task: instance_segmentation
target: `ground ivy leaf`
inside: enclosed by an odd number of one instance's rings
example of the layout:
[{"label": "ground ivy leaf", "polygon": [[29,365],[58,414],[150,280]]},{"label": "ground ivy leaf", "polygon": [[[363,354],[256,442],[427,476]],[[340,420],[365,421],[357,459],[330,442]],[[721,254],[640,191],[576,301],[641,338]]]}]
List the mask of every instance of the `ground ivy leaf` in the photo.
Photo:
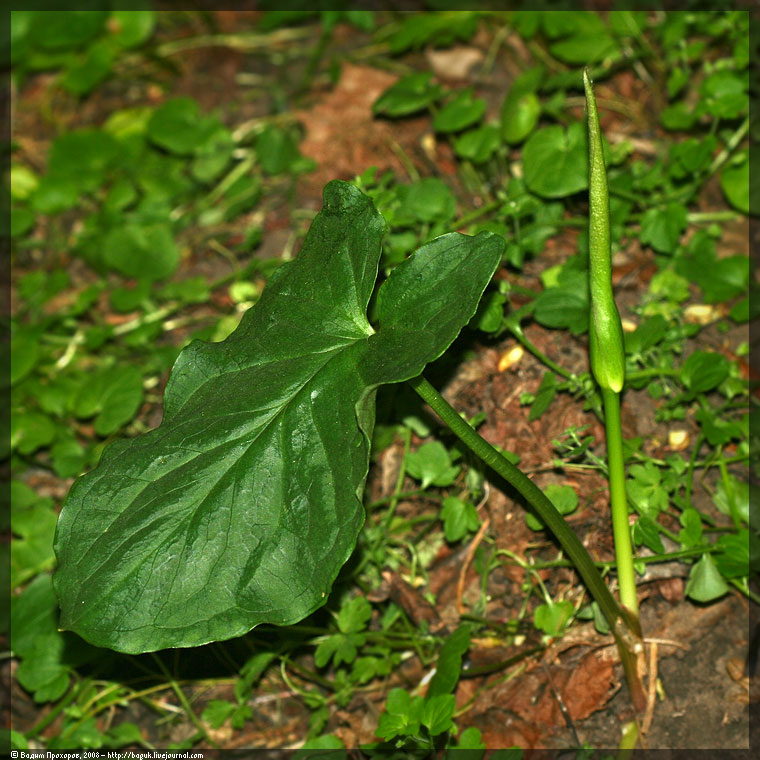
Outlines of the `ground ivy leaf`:
[{"label": "ground ivy leaf", "polygon": [[704,554],[700,560],[692,567],[684,591],[685,595],[697,602],[707,603],[716,599],[728,592],[729,588],[709,554]]},{"label": "ground ivy leaf", "polygon": [[713,557],[720,574],[726,579],[748,577],[750,570],[750,558],[752,554],[756,554],[758,541],[757,536],[745,529],[741,529],[735,534],[722,535],[716,544],[722,550]]},{"label": "ground ivy leaf", "polygon": [[720,181],[721,187],[728,201],[736,208],[744,214],[750,214],[750,181],[749,160],[747,156],[747,160],[738,165],[731,165],[723,170],[720,177]]},{"label": "ground ivy leaf", "polygon": [[404,116],[419,111],[435,101],[440,97],[442,90],[440,86],[432,83],[432,75],[428,72],[419,72],[404,77],[382,93],[372,106],[374,113],[384,113],[392,117]]},{"label": "ground ivy leaf", "polygon": [[167,101],[154,112],[147,124],[147,132],[150,139],[158,145],[176,154],[183,155],[189,154],[205,142],[208,138],[218,127],[215,119],[202,116],[199,104],[194,99],[187,97],[179,97]]},{"label": "ground ivy leaf", "polygon": [[482,163],[488,160],[498,147],[500,142],[499,128],[491,123],[468,131],[456,138],[454,145],[455,152],[460,156],[476,163]]},{"label": "ground ivy leaf", "polygon": [[645,212],[642,219],[640,239],[642,243],[649,244],[659,252],[664,253],[672,253],[675,249],[682,233],[687,225],[687,208],[680,204],[672,203],[665,208],[652,208]]},{"label": "ground ivy leaf", "polygon": [[473,237],[452,233],[433,240],[394,269],[377,294],[377,327],[369,325],[365,311],[374,287],[385,224],[369,199],[350,184],[332,181],[324,190],[325,207],[315,220],[298,257],[276,271],[257,304],[245,314],[237,330],[220,344],[192,343],[179,356],[166,389],[163,421],[158,430],[108,446],[97,468],[75,482],[60,514],[55,545],[59,568],[54,580],[62,611],[60,628],[74,630],[91,642],[129,653],[196,645],[241,635],[260,623],[293,624],[323,604],[339,570],[351,553],[363,521],[362,494],[368,468],[376,386],[412,378],[447,348],[470,318],[502,255],[503,240],[486,232]]},{"label": "ground ivy leaf", "polygon": [[115,42],[124,47],[135,47],[146,41],[153,32],[156,21],[156,13],[151,10],[133,10],[115,10],[111,12],[111,17],[118,26],[111,33]]},{"label": "ground ivy leaf", "polygon": [[179,262],[180,254],[174,241],[170,226],[165,223],[143,225],[126,222],[123,226],[116,226],[107,233],[103,244],[105,248],[103,259],[105,263],[125,276],[153,281],[165,278],[174,272]]},{"label": "ground ivy leaf", "polygon": [[15,588],[22,582],[40,571],[53,564],[52,540],[54,535],[56,519],[50,500],[41,499],[23,509],[11,504],[11,524],[13,533],[19,537],[11,543],[10,577],[11,588]]},{"label": "ground ivy leaf", "polygon": [[438,132],[457,132],[478,122],[485,112],[486,104],[483,99],[473,97],[472,89],[468,88],[459,92],[437,112],[433,120],[433,129]]},{"label": "ground ivy leaf", "polygon": [[572,603],[566,600],[556,602],[554,601],[539,605],[534,612],[534,625],[545,633],[550,636],[555,636],[559,634],[572,615],[573,611],[573,607]]},{"label": "ground ivy leaf", "polygon": [[451,720],[456,708],[456,699],[454,694],[439,694],[438,695],[427,698],[422,709],[421,722],[428,730],[431,736],[436,736],[452,729],[454,725]]},{"label": "ground ivy leaf", "polygon": [[693,352],[682,365],[680,372],[681,381],[692,391],[696,393],[706,392],[718,386],[729,375],[729,361],[723,356],[715,352],[698,350]]},{"label": "ground ivy leaf", "polygon": [[42,573],[31,582],[20,596],[11,598],[11,647],[15,656],[21,660],[18,670],[18,679],[23,687],[34,693],[34,700],[39,703],[55,700],[64,693],[69,683],[71,670],[84,663],[92,660],[95,655],[101,654],[77,637],[57,631],[57,606],[50,576]]},{"label": "ground ivy leaf", "polygon": [[588,154],[586,130],[581,122],[575,122],[566,129],[558,125],[543,128],[533,133],[523,147],[523,162],[525,183],[531,191],[544,197],[554,198],[565,197],[588,187]]},{"label": "ground ivy leaf", "polygon": [[462,657],[470,647],[470,629],[466,626],[461,626],[449,636],[442,646],[437,663],[436,670],[431,680],[427,695],[428,699],[437,696],[451,693],[455,689],[461,673]]},{"label": "ground ivy leaf", "polygon": [[13,336],[11,340],[11,360],[10,383],[14,384],[28,375],[34,367],[38,358],[38,339],[34,335],[27,333],[21,333]]},{"label": "ground ivy leaf", "polygon": [[446,540],[453,543],[459,541],[467,534],[468,530],[477,530],[480,524],[477,512],[474,506],[470,503],[453,496],[449,496],[443,500],[440,518],[444,524],[444,532]]},{"label": "ground ivy leaf", "polygon": [[235,704],[226,700],[215,699],[210,701],[203,711],[201,715],[202,720],[209,724],[213,729],[217,729],[222,726],[227,719],[232,715],[236,708]]},{"label": "ground ivy leaf", "polygon": [[558,287],[547,288],[539,294],[535,301],[534,318],[542,325],[554,328],[567,328],[575,335],[581,334],[588,329],[589,300],[588,289],[586,279],[582,274],[578,274],[569,282]]},{"label": "ground ivy leaf", "polygon": [[99,371],[85,384],[81,386],[74,400],[74,414],[82,419],[96,415],[94,426],[99,435],[110,435],[134,417],[142,401],[143,393],[141,372],[135,367],[126,365],[119,365]]},{"label": "ground ivy leaf", "polygon": [[533,130],[538,122],[541,112],[541,104],[534,92],[519,92],[514,95],[511,91],[503,103],[501,111],[501,118],[502,136],[509,144],[517,144],[526,138]]},{"label": "ground ivy leaf", "polygon": [[421,445],[417,451],[411,452],[406,456],[406,465],[408,473],[415,478],[421,480],[421,487],[425,489],[432,485],[444,487],[452,484],[459,471],[459,466],[452,466],[451,458],[445,447],[438,440]]}]

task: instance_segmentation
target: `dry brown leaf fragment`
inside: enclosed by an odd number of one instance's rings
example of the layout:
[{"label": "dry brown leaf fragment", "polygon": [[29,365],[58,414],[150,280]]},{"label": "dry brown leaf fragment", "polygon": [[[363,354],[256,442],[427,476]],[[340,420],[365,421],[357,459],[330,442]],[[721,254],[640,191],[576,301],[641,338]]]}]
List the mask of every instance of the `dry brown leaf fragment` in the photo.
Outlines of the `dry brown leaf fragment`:
[{"label": "dry brown leaf fragment", "polygon": [[457,80],[467,79],[472,69],[484,60],[484,54],[480,49],[469,46],[456,46],[448,49],[440,50],[430,49],[426,51],[426,58],[431,68],[436,76],[444,79]]},{"label": "dry brown leaf fragment", "polygon": [[586,718],[596,711],[604,707],[613,694],[615,681],[614,676],[614,666],[612,661],[592,651],[586,654],[578,665],[572,670],[565,686],[561,691],[564,702],[573,720],[578,721]]},{"label": "dry brown leaf fragment", "polygon": [[[375,165],[380,172],[391,169],[403,174],[404,167],[388,146],[391,136],[397,141],[416,145],[428,120],[404,120],[403,124],[375,119],[371,106],[381,93],[397,81],[397,76],[370,67],[344,63],[338,84],[310,109],[295,112],[296,117],[303,124],[305,135],[300,147],[301,153],[319,163],[318,170],[304,178],[320,187],[333,178],[349,179]],[[415,132],[408,142],[404,137],[410,130]]]}]

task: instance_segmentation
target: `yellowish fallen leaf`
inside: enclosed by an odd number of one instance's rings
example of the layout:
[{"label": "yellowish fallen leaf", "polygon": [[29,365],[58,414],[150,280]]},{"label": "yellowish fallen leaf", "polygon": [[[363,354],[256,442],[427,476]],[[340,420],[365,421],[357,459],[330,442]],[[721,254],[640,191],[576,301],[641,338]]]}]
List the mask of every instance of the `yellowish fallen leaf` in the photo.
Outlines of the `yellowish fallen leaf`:
[{"label": "yellowish fallen leaf", "polygon": [[670,430],[668,436],[668,446],[673,450],[682,450],[688,447],[690,439],[688,431],[684,430]]},{"label": "yellowish fallen leaf", "polygon": [[521,346],[518,345],[511,348],[500,357],[497,368],[500,373],[512,368],[519,363],[525,352]]},{"label": "yellowish fallen leaf", "polygon": [[723,310],[714,305],[706,304],[691,304],[684,309],[684,318],[687,322],[696,324],[705,325],[709,324],[721,318],[724,314]]}]

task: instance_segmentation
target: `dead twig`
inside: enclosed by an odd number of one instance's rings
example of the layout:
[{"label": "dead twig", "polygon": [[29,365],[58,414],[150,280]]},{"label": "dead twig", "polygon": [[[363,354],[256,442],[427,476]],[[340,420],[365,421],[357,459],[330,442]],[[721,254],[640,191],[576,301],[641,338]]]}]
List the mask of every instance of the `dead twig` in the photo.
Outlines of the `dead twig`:
[{"label": "dead twig", "polygon": [[657,671],[657,657],[658,645],[656,641],[650,641],[648,673],[648,688],[646,709],[641,726],[641,735],[644,736],[649,732],[653,718],[656,699]]},{"label": "dead twig", "polygon": [[468,568],[474,556],[475,551],[482,540],[490,524],[490,516],[487,516],[469,546],[460,571],[457,587],[457,595],[456,599],[458,612],[461,616],[466,613],[462,600],[464,591],[465,579]]}]

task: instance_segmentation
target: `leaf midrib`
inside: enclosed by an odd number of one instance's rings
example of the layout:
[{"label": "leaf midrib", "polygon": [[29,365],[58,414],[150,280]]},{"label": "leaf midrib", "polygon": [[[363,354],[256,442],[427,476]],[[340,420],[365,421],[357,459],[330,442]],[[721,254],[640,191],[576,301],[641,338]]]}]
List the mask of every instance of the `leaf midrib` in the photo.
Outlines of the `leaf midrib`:
[{"label": "leaf midrib", "polygon": [[[358,339],[324,351],[315,353],[324,353],[329,354],[323,363],[316,369],[271,418],[257,431],[255,436],[243,450],[235,462],[229,466],[209,488],[209,493],[220,481],[250,449],[264,432],[265,432],[289,409],[291,405],[307,387],[335,358],[340,357],[345,349],[359,342]],[[161,480],[177,470],[173,470],[151,481],[135,495],[126,507],[120,511],[115,520],[109,524],[108,528],[112,527],[127,511],[134,503],[150,486],[159,484]],[[80,581],[80,585],[84,588],[92,578],[101,572],[110,562],[111,557],[118,552],[113,550],[105,560],[100,564],[85,578]],[[188,466],[200,456],[245,437],[241,435],[240,439],[229,439],[195,454],[195,456],[183,463],[180,467]],[[96,550],[100,539],[96,539],[82,557],[79,563],[83,562],[90,553]],[[116,546],[116,550],[120,550],[128,542],[133,542],[136,534],[132,533],[124,538],[122,542]],[[157,500],[165,496],[166,492],[157,493],[155,497],[139,508],[146,509]],[[185,523],[184,519],[167,537],[167,541],[177,536]],[[149,532],[155,523],[162,519],[162,514],[142,529],[139,533]],[[204,496],[200,503],[193,510],[194,515],[201,507],[208,496]],[[147,626],[140,626],[130,629],[117,628],[114,624],[113,630],[138,630]],[[170,586],[171,590],[179,570],[179,562]],[[146,583],[143,587],[138,598],[138,603],[148,584]],[[130,610],[124,613],[123,618],[131,614],[137,603]],[[247,367],[232,371],[237,373],[251,368]],[[207,381],[217,380],[223,375],[219,375]],[[144,560],[137,559],[135,564],[139,565]],[[166,592],[167,604],[171,593]],[[192,627],[193,624],[187,624],[183,628]],[[369,336],[365,336],[361,340],[367,340]],[[268,364],[279,360],[272,360]],[[311,354],[303,354],[308,357]],[[184,405],[183,409],[188,408]]]}]

